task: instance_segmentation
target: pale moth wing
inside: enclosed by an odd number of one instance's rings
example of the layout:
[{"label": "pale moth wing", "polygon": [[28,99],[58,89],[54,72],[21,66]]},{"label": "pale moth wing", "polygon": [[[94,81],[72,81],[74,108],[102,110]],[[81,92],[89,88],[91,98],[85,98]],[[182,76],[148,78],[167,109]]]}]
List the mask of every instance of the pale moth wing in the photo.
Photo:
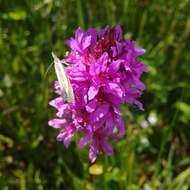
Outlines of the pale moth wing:
[{"label": "pale moth wing", "polygon": [[[54,60],[54,64],[55,70],[60,87],[61,91],[61,94],[65,101],[66,99],[66,102],[73,103],[75,101],[74,96],[73,89],[71,85],[70,81],[65,71],[63,63],[65,62],[66,65],[68,65],[65,61],[61,61],[52,51],[52,56]],[[66,94],[66,98],[65,96]]]}]

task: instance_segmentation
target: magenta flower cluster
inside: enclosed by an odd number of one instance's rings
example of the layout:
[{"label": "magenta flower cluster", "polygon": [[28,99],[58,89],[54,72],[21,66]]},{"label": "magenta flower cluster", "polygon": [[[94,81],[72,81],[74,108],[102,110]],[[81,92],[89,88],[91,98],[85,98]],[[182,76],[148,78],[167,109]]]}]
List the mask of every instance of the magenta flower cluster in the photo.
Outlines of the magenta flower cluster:
[{"label": "magenta flower cluster", "polygon": [[96,160],[97,154],[104,153],[108,155],[113,155],[113,150],[110,142],[123,137],[125,133],[125,126],[120,109],[121,104],[127,104],[138,107],[141,111],[144,108],[138,99],[141,95],[145,87],[143,83],[139,80],[143,72],[147,72],[147,68],[141,61],[137,60],[137,57],[144,54],[145,50],[141,48],[137,48],[135,42],[127,39],[123,39],[122,34],[122,30],[120,26],[115,26],[110,28],[98,29],[91,28],[86,32],[79,28],[76,30],[74,38],[70,38],[66,43],[72,49],[65,58],[70,65],[65,69],[71,82],[75,98],[75,102],[71,103],[64,102],[63,98],[60,95],[61,93],[58,81],[55,82],[55,91],[59,96],[50,102],[49,104],[57,109],[56,118],[49,121],[49,125],[60,130],[57,139],[63,142],[66,147],[70,144],[72,137],[77,133],[82,134],[78,145],[81,147],[88,145],[89,149],[89,157],[92,163]]}]

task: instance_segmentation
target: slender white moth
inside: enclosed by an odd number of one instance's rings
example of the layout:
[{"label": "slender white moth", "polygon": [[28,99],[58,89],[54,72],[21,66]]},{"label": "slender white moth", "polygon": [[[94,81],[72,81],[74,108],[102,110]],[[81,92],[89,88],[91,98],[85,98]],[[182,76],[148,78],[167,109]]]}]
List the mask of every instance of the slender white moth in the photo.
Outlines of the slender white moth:
[{"label": "slender white moth", "polygon": [[65,70],[64,65],[68,65],[69,64],[64,61],[65,60],[60,60],[52,51],[52,56],[54,60],[54,66],[57,77],[60,87],[61,91],[61,95],[64,99],[65,101],[69,103],[73,103],[75,100],[72,86],[71,85],[70,81],[67,75]]}]

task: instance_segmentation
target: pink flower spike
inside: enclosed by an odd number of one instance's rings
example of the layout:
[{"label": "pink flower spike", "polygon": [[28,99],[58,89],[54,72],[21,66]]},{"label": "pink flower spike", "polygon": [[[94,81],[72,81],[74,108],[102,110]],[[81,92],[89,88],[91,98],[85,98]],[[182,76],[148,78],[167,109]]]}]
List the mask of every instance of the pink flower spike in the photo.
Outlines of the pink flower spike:
[{"label": "pink flower spike", "polygon": [[125,124],[120,109],[121,105],[127,104],[129,106],[133,106],[143,111],[144,110],[143,105],[139,100],[145,88],[144,84],[141,80],[141,75],[148,71],[147,67],[137,58],[145,53],[145,49],[137,47],[135,41],[127,39],[123,39],[121,26],[117,25],[110,28],[108,26],[102,29],[90,28],[86,31],[85,31],[79,27],[75,32],[75,36],[70,38],[66,42],[70,49],[69,53],[66,55],[65,59],[68,65],[65,69],[70,85],[66,88],[72,88],[75,98],[75,102],[67,103],[61,96],[61,90],[58,81],[55,81],[55,86],[54,86],[57,97],[48,104],[56,109],[56,117],[48,122],[49,126],[55,128],[60,131],[57,136],[57,140],[62,142],[67,148],[75,136],[80,133],[81,137],[78,144],[80,148],[89,147],[89,158],[91,162],[95,162],[98,155],[103,153],[109,155],[113,155],[113,150],[111,144],[114,140],[122,138],[125,134]]}]

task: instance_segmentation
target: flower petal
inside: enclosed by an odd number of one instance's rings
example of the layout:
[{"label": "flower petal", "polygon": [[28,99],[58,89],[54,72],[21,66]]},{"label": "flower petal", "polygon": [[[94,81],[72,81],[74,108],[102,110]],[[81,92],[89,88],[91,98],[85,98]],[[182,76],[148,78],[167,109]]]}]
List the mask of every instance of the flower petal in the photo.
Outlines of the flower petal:
[{"label": "flower petal", "polygon": [[92,112],[96,109],[97,103],[97,99],[94,99],[86,105],[86,108],[87,112],[91,113]]},{"label": "flower petal", "polygon": [[81,51],[81,47],[80,49],[78,42],[73,38],[70,38],[70,39],[66,41],[66,44],[73,50],[79,52]]},{"label": "flower petal", "polygon": [[57,136],[57,140],[59,141],[63,141],[63,142],[66,148],[67,147],[68,147],[70,143],[72,138],[74,135],[76,131],[76,128],[72,126],[70,126],[66,128]]},{"label": "flower petal", "polygon": [[118,126],[117,126],[119,133],[118,134],[119,138],[123,137],[125,134],[125,125],[123,120],[120,116],[120,118],[118,118]]},{"label": "flower petal", "polygon": [[114,83],[110,81],[111,82],[109,82],[105,85],[104,90],[106,92],[114,95],[117,96],[117,97],[122,99],[124,94],[124,92],[123,91],[117,83]]},{"label": "flower petal", "polygon": [[99,87],[94,85],[95,86],[90,86],[89,90],[88,91],[88,99],[91,100],[97,95],[99,91]]},{"label": "flower petal", "polygon": [[67,123],[66,119],[53,119],[49,121],[48,124],[48,125],[53,127],[54,128],[61,128]]},{"label": "flower petal", "polygon": [[106,68],[107,68],[107,64],[108,60],[109,57],[107,52],[104,52],[102,56],[98,59],[99,64],[101,64],[101,72],[105,72]]},{"label": "flower petal", "polygon": [[107,66],[108,58],[108,53],[106,52],[104,52],[102,56],[94,63],[90,66],[90,68],[89,72],[92,76],[99,75],[100,73],[105,71]]},{"label": "flower petal", "polygon": [[84,50],[88,47],[90,46],[91,42],[91,36],[88,36],[84,38],[82,44],[82,49]]},{"label": "flower petal", "polygon": [[80,44],[82,41],[82,39],[84,35],[84,30],[83,32],[82,28],[79,27],[76,31],[75,34],[75,38]]},{"label": "flower petal", "polygon": [[113,74],[117,72],[119,70],[120,66],[121,63],[125,61],[123,60],[118,60],[116,61],[112,61],[112,62],[108,67],[108,72],[109,74]]},{"label": "flower petal", "polygon": [[56,109],[60,108],[64,105],[64,101],[62,97],[57,97],[59,98],[56,98],[50,101],[49,104],[50,105],[53,107],[57,108]]},{"label": "flower petal", "polygon": [[89,142],[91,138],[91,137],[88,133],[87,135],[81,138],[79,142],[79,147],[82,148],[86,146]]},{"label": "flower petal", "polygon": [[135,56],[139,56],[145,53],[147,51],[145,49],[141,48],[134,47],[136,48],[134,48],[135,52]]},{"label": "flower petal", "polygon": [[112,155],[113,154],[113,150],[110,144],[105,140],[104,140],[103,144],[103,148],[104,152],[108,155]]},{"label": "flower petal", "polygon": [[95,162],[97,153],[98,153],[98,149],[97,146],[96,141],[93,141],[93,142],[90,147],[89,154],[89,156],[91,163]]},{"label": "flower petal", "polygon": [[93,122],[97,122],[101,119],[108,113],[110,105],[107,103],[105,104],[104,104],[98,107],[91,115],[91,119]]},{"label": "flower petal", "polygon": [[142,111],[144,111],[143,104],[137,100],[135,100],[134,102],[134,106],[135,105]]}]

